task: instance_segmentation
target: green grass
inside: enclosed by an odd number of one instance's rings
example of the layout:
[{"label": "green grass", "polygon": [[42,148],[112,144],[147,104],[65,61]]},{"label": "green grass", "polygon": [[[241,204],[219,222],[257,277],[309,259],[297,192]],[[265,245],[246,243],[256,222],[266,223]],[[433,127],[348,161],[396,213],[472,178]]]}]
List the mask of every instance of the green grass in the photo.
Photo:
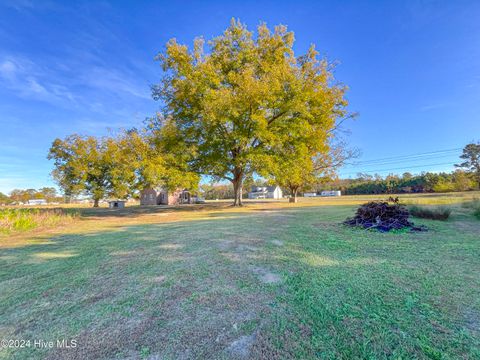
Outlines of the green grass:
[{"label": "green grass", "polygon": [[267,203],[236,210],[232,208],[196,211],[152,211],[144,214],[142,208],[133,208],[128,212],[95,211],[92,219],[76,223],[68,232],[34,234],[13,243],[5,237],[0,255],[0,338],[53,340],[67,338],[79,341],[76,349],[0,349],[0,359],[40,359],[209,358],[229,358],[241,355],[244,350],[249,358],[350,359],[480,359],[480,224],[471,214],[471,209],[454,205],[448,223],[416,218],[415,223],[428,225],[428,233],[378,233],[348,228],[339,224],[354,212],[355,206],[320,202],[294,205]]},{"label": "green grass", "polygon": [[4,209],[0,209],[0,233],[6,233],[8,234],[13,232],[26,231],[38,228],[39,227],[52,227],[72,221],[79,214],[75,211],[70,209],[52,208],[41,209],[37,208],[6,208]]}]

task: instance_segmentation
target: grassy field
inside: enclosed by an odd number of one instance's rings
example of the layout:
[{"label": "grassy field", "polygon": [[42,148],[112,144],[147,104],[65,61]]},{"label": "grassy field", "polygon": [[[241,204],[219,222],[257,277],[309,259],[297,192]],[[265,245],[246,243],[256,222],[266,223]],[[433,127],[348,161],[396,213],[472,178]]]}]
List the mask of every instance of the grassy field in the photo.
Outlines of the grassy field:
[{"label": "grassy field", "polygon": [[0,233],[7,234],[22,231],[27,231],[40,228],[49,228],[69,224],[79,215],[78,211],[72,209],[60,208],[26,208],[7,207],[3,208],[0,208]]},{"label": "grassy field", "polygon": [[[82,216],[66,226],[0,236],[0,339],[31,340],[30,347],[0,349],[1,359],[217,359],[239,358],[270,359],[276,358],[365,359],[480,359],[480,222],[474,215],[474,208],[461,205],[479,194],[461,194],[403,196],[402,201],[412,204],[449,205],[453,211],[448,221],[413,219],[415,223],[428,226],[429,232],[384,234],[343,227],[340,223],[354,212],[356,205],[375,198],[370,196],[321,199],[302,199],[297,205],[281,201],[248,202],[244,208],[236,209],[223,202],[175,208],[159,207],[131,207],[124,210],[80,209]],[[58,339],[75,340],[76,348],[61,348],[55,343]],[[34,340],[54,341],[53,349],[43,348]]]}]

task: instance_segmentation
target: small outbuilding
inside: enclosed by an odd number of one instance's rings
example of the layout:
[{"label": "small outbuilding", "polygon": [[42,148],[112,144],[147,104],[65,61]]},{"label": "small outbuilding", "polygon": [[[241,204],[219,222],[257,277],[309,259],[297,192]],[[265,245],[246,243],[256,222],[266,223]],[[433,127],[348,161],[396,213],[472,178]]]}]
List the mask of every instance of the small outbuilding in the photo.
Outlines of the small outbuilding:
[{"label": "small outbuilding", "polygon": [[113,201],[108,201],[109,207],[110,208],[119,208],[117,209],[125,208],[125,205],[126,201],[124,200],[111,200]]},{"label": "small outbuilding", "polygon": [[140,205],[172,205],[187,204],[191,204],[195,203],[195,199],[187,189],[178,189],[174,191],[169,191],[165,189],[158,189],[149,188],[142,190],[140,196]]},{"label": "small outbuilding", "polygon": [[141,191],[140,196],[140,205],[158,205],[159,203],[159,192],[156,190],[152,188],[146,188]]}]

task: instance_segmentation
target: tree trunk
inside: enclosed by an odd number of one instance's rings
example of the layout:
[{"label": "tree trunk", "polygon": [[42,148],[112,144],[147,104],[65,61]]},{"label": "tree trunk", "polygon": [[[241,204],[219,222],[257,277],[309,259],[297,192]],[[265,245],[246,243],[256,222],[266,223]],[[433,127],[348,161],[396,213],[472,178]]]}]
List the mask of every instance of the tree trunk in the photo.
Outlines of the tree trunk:
[{"label": "tree trunk", "polygon": [[294,187],[296,188],[290,188],[291,196],[293,196],[289,198],[289,202],[292,203],[297,203],[297,200],[298,188]]},{"label": "tree trunk", "polygon": [[93,207],[99,207],[99,200],[101,199],[96,198],[94,199],[94,203]]},{"label": "tree trunk", "polygon": [[234,189],[234,202],[233,206],[243,206],[242,202],[243,182],[243,171],[240,169],[236,169],[234,172],[234,178],[232,182]]}]

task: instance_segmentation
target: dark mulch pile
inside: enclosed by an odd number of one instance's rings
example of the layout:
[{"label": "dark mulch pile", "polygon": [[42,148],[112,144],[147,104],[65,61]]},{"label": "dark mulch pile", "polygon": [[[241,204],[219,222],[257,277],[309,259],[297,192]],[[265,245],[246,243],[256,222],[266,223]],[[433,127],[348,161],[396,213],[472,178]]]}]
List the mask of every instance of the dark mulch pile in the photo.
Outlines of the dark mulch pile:
[{"label": "dark mulch pile", "polygon": [[406,207],[395,202],[392,203],[379,201],[380,202],[370,202],[362,205],[358,208],[354,217],[353,218],[349,218],[343,223],[350,226],[361,227],[365,229],[374,229],[383,232],[387,232],[393,230],[409,229],[413,231],[427,231],[426,227],[422,226],[415,226],[409,219],[410,214]]}]

